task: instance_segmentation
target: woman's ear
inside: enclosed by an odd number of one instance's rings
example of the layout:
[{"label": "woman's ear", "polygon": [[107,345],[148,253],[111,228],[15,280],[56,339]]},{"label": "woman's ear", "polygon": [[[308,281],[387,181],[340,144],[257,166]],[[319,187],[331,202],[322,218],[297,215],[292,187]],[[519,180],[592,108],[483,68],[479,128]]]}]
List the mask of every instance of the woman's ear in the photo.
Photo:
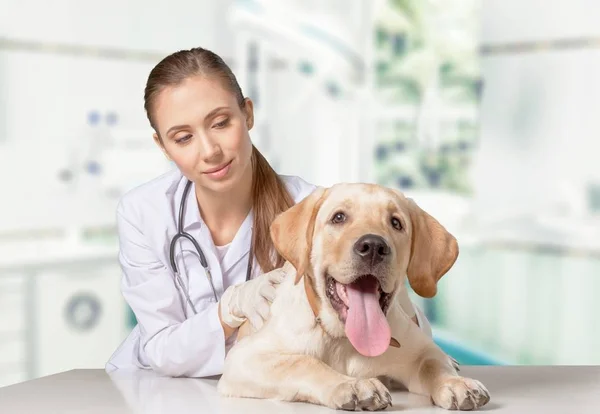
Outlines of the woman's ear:
[{"label": "woman's ear", "polygon": [[252,129],[254,124],[253,103],[251,99],[249,98],[245,98],[244,101],[244,108],[243,108],[246,118],[246,125],[248,130]]}]

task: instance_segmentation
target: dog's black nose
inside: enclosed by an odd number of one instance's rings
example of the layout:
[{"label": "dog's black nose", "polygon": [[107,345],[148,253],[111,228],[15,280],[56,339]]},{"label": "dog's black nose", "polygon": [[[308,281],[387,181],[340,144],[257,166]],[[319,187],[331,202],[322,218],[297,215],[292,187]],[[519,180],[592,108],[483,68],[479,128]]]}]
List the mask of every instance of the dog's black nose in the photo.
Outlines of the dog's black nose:
[{"label": "dog's black nose", "polygon": [[354,252],[365,261],[373,265],[382,261],[386,256],[390,254],[390,248],[383,238],[380,236],[368,234],[361,237],[354,245]]}]

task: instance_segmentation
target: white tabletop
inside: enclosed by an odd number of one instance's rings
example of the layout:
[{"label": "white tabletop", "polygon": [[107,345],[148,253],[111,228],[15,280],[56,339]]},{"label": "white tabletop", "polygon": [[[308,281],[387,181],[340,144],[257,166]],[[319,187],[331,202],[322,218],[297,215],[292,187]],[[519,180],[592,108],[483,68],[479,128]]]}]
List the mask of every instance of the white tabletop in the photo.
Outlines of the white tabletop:
[{"label": "white tabletop", "polygon": [[[217,379],[161,378],[150,372],[140,371],[108,375],[102,370],[75,370],[6,387],[0,389],[0,413],[34,413],[47,414],[84,413],[88,414],[139,413],[239,413],[247,414],[260,413],[331,413],[336,412],[327,408],[303,403],[286,403],[262,400],[222,398],[216,392]],[[461,373],[478,379],[486,385],[491,394],[491,400],[482,410],[497,413],[600,413],[600,366],[588,367],[582,366],[576,367],[560,366],[550,367],[462,366]],[[449,412],[431,405],[428,398],[404,392],[392,392],[393,406],[385,412],[422,413]]]}]

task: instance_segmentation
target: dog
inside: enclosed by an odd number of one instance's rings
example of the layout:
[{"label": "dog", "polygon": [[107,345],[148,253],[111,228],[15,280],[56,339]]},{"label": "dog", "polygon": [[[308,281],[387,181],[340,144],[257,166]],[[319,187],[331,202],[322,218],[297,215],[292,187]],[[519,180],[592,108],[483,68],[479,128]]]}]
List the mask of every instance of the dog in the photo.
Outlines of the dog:
[{"label": "dog", "polygon": [[406,280],[417,294],[428,299],[436,295],[438,280],[452,267],[458,256],[458,242],[439,222],[399,191],[375,184],[357,183],[340,183],[328,188],[320,187],[301,201],[276,217],[271,226],[271,236],[277,250],[287,262],[281,269],[288,275],[277,287],[276,297],[271,305],[269,317],[258,331],[252,332],[247,323],[240,328],[236,344],[229,350],[217,388],[220,394],[227,397],[240,397],[311,403],[344,410],[382,410],[392,405],[390,387],[401,384],[410,392],[429,396],[433,404],[446,409],[471,410],[484,406],[490,399],[489,392],[480,381],[458,375],[456,362],[439,348],[401,309],[399,298],[407,294]]}]

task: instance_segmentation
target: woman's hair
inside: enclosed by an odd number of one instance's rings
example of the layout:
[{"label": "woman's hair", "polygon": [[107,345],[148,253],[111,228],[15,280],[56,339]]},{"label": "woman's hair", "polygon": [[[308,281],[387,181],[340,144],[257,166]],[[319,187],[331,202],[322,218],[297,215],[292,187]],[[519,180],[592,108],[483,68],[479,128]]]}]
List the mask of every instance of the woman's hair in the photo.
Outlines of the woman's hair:
[{"label": "woman's hair", "polygon": [[[268,162],[253,144],[251,157],[252,171],[252,202],[254,221],[252,243],[254,255],[264,273],[283,265],[284,260],[274,248],[270,235],[270,225],[277,215],[292,206],[294,202],[277,173],[272,169]],[[166,57],[153,68],[147,81],[144,98],[144,105],[150,124],[161,140],[155,121],[153,110],[157,96],[166,87],[178,85],[188,78],[199,75],[214,78],[222,82],[224,87],[234,94],[239,105],[244,110],[245,100],[236,78],[226,63],[217,54],[202,48],[195,48],[176,52]]]}]

